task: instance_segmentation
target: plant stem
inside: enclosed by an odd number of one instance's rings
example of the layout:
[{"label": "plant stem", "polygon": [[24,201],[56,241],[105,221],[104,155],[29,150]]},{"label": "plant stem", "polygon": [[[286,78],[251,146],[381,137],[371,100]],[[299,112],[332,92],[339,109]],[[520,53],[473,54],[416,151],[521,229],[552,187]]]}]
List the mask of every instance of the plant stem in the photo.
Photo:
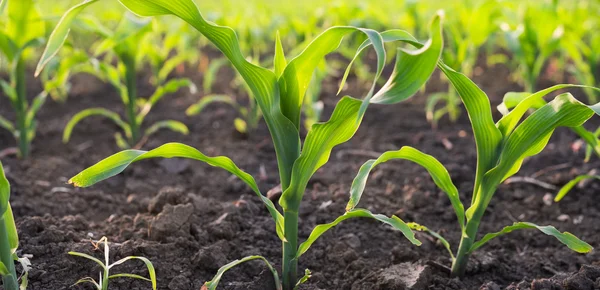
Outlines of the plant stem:
[{"label": "plant stem", "polygon": [[17,96],[17,100],[15,106],[17,121],[17,138],[19,149],[19,157],[24,158],[22,159],[29,157],[29,147],[28,129],[26,121],[27,111],[27,103],[25,73],[25,65],[23,59],[18,59],[17,63],[15,79],[15,88]]},{"label": "plant stem", "polygon": [[6,227],[6,223],[4,218],[0,218],[0,260],[7,268],[10,275],[2,276],[3,285],[4,289],[9,290],[18,290],[19,288],[18,282],[11,250],[8,239],[8,232]]},{"label": "plant stem", "polygon": [[282,275],[283,285],[283,290],[293,290],[297,280],[297,268],[298,262],[296,258],[295,258],[298,247],[298,213],[294,211],[284,211],[284,235],[286,240],[283,244]]},{"label": "plant stem", "polygon": [[135,57],[130,56],[126,56],[121,58],[125,66],[125,78],[128,97],[127,110],[127,116],[128,120],[131,130],[131,138],[130,143],[132,146],[138,142],[140,137],[140,124],[137,123],[136,114],[136,98],[137,90]]}]

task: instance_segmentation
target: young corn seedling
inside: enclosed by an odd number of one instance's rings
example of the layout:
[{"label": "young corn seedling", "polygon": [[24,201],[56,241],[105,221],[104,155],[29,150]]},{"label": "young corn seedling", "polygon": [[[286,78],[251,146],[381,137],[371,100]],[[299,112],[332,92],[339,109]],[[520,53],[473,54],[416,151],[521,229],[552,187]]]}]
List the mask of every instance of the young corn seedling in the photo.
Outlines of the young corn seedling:
[{"label": "young corn seedling", "polygon": [[501,24],[501,28],[505,33],[506,43],[507,47],[512,54],[519,67],[520,75],[519,79],[522,79],[526,92],[535,92],[538,79],[547,61],[552,55],[558,51],[561,40],[564,33],[564,26],[558,22],[559,18],[556,12],[555,4],[548,4],[534,7],[526,7],[522,19],[522,23],[513,29],[509,24],[505,23]]},{"label": "young corn seedling", "polygon": [[449,252],[452,259],[452,276],[464,276],[470,255],[490,240],[518,229],[536,229],[555,238],[575,252],[584,253],[591,251],[593,247],[567,232],[560,232],[552,226],[540,226],[526,222],[517,222],[494,233],[488,233],[478,240],[478,230],[487,208],[500,184],[505,180],[518,172],[524,159],[540,152],[544,148],[555,129],[559,127],[579,127],[596,113],[600,113],[598,106],[588,106],[578,101],[569,93],[561,94],[549,103],[545,104],[521,122],[520,121],[528,110],[543,101],[543,97],[553,91],[573,85],[559,85],[531,94],[522,100],[507,114],[494,124],[489,98],[470,79],[440,62],[439,67],[450,81],[459,94],[471,121],[477,152],[477,165],[472,198],[470,207],[465,210],[457,189],[444,166],[433,157],[411,147],[404,147],[397,151],[384,152],[378,159],[368,160],[361,168],[351,187],[351,199],[346,209],[352,211],[358,203],[364,190],[369,173],[378,164],[396,159],[409,160],[422,166],[428,171],[436,185],[447,194],[458,219],[461,236],[460,244],[455,254],[446,239],[426,227],[413,223],[409,225],[414,229],[426,231],[439,239]]},{"label": "young corn seedling", "polygon": [[[586,30],[579,34],[572,33],[572,30],[567,31],[564,39],[561,43],[572,62],[569,69],[579,82],[586,85],[600,87],[600,55],[596,52],[600,51],[600,34],[591,32],[600,30],[600,20],[597,20],[591,24],[585,23],[579,23]],[[590,89],[585,89],[589,102],[594,103],[599,101],[600,96],[600,92]]]},{"label": "young corn seedling", "polygon": [[[167,94],[177,92],[180,88],[188,86],[194,94],[196,86],[188,79],[166,79],[168,75],[175,66],[166,61],[164,66],[159,72],[156,80],[157,87],[152,95],[147,98],[140,98],[137,93],[137,65],[143,56],[140,52],[146,50],[139,47],[152,44],[144,41],[145,37],[150,31],[150,21],[146,19],[141,19],[129,14],[125,14],[115,31],[111,32],[107,29],[94,29],[102,38],[96,49],[96,55],[107,54],[108,59],[97,64],[98,68],[98,74],[118,90],[126,113],[125,121],[116,113],[103,108],[92,108],[81,111],[72,117],[65,127],[63,134],[63,142],[67,143],[70,139],[74,127],[84,119],[93,116],[102,116],[111,120],[121,129],[123,133],[115,133],[115,139],[118,146],[122,149],[140,147],[146,142],[148,137],[162,129],[169,129],[184,134],[188,134],[188,128],[181,122],[174,120],[163,120],[150,125],[142,133],[142,126],[146,117],[153,107],[159,101]],[[90,0],[78,5],[72,8],[65,13],[50,36],[48,43],[35,71],[37,76],[57,53],[63,45],[73,23],[77,16],[85,8],[98,0]],[[110,55],[115,55],[117,59],[117,68],[110,63]]]},{"label": "young corn seedling", "polygon": [[[12,211],[9,200],[10,198],[10,185],[5,175],[1,161],[0,163],[0,275],[2,278],[2,285],[4,290],[23,290],[28,286],[27,273],[29,264],[27,260],[19,259],[16,254],[16,250],[18,249],[19,241],[18,235]],[[19,261],[23,266],[25,273],[20,279],[16,274],[15,261]],[[19,286],[19,280],[22,280]]]},{"label": "young corn seedling", "polygon": [[[104,262],[90,255],[78,252],[69,252],[69,255],[80,257],[90,260],[96,263],[101,267],[102,271],[100,272],[98,281],[97,281],[90,277],[83,278],[77,281],[74,285],[85,283],[89,283],[94,285],[95,289],[100,290],[109,290],[109,280],[117,278],[132,278],[151,282],[153,290],[157,289],[156,273],[153,265],[150,260],[144,257],[134,256],[129,256],[119,260],[111,264],[109,258],[110,257],[108,240],[106,237],[102,237],[99,241],[93,243],[95,248],[98,249],[104,243]],[[121,273],[119,274],[109,274],[113,267],[120,265],[131,260],[139,260],[143,262],[148,270],[150,279],[136,274]]]},{"label": "young corn seedling", "polygon": [[16,119],[13,123],[0,115],[0,126],[12,133],[17,142],[19,158],[28,158],[30,151],[30,145],[35,136],[37,124],[36,115],[45,102],[47,94],[43,92],[36,96],[30,104],[27,98],[26,67],[25,60],[30,54],[32,49],[42,45],[44,41],[44,26],[33,0],[2,0],[0,4],[0,15],[4,15],[0,20],[0,52],[8,65],[9,75],[9,82],[0,78],[0,86],[15,113]]},{"label": "young corn seedling", "polygon": [[[484,0],[482,1],[458,1],[453,8],[459,16],[448,22],[445,30],[447,42],[442,58],[447,65],[471,78],[481,48],[496,29],[496,21],[499,19],[500,13],[498,2],[494,0]],[[460,99],[457,95],[455,90],[449,85],[448,91],[435,93],[430,95],[427,100],[425,109],[427,120],[431,123],[434,128],[437,127],[438,121],[447,114],[451,121],[455,122],[458,118],[460,114]],[[445,104],[441,107],[437,108],[440,103]],[[480,20],[485,18],[485,22]]]},{"label": "young corn seedling", "polygon": [[[436,16],[431,25],[431,37],[423,46],[405,31],[395,30],[379,33],[373,30],[348,26],[332,27],[316,37],[299,55],[287,62],[280,42],[276,42],[273,71],[249,63],[242,54],[235,32],[231,28],[217,25],[206,21],[192,0],[119,0],[122,4],[135,13],[142,16],[174,15],[183,19],[200,32],[222,51],[245,81],[260,108],[273,140],[279,169],[280,180],[283,193],[279,201],[283,213],[266,197],[261,193],[253,177],[236,166],[231,159],[223,156],[209,157],[189,146],[176,143],[169,143],[150,151],[126,150],[111,156],[73,177],[69,182],[80,187],[89,186],[122,172],[131,163],[151,158],[171,158],[175,157],[195,159],[226,170],[243,180],[261,200],[274,220],[276,233],[282,242],[281,283],[276,285],[278,289],[291,290],[307,278],[298,279],[298,260],[323,233],[346,219],[360,217],[371,218],[387,224],[397,229],[414,244],[420,244],[408,226],[396,216],[388,217],[357,208],[347,212],[331,223],[317,226],[303,243],[299,244],[298,215],[305,190],[312,175],[327,162],[334,147],[349,140],[356,132],[369,103],[391,104],[400,102],[414,95],[430,77],[440,57],[443,44],[440,15]],[[362,33],[368,37],[378,56],[376,77],[380,76],[385,63],[384,40],[389,38],[420,47],[416,50],[398,49],[393,73],[387,83],[376,93],[374,84],[362,101],[348,96],[341,98],[328,121],[314,124],[302,144],[299,131],[301,125],[300,118],[304,96],[315,69],[326,56],[337,48],[344,37],[353,33]],[[211,281],[204,284],[207,289],[216,289],[221,275],[231,267],[258,257],[248,257],[224,266]],[[357,55],[367,47],[366,43],[358,48]],[[273,275],[278,282],[278,275]]]}]

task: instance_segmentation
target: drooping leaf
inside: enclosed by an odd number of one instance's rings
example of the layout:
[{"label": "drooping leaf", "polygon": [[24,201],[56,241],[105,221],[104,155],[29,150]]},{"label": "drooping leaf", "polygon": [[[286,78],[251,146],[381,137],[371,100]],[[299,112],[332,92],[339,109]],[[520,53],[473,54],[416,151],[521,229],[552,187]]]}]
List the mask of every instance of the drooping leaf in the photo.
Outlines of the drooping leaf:
[{"label": "drooping leaf", "polygon": [[350,199],[345,210],[352,210],[357,206],[364,191],[367,179],[371,171],[378,165],[385,162],[396,159],[402,159],[411,161],[420,165],[427,170],[437,186],[445,192],[449,198],[453,207],[462,230],[465,223],[464,207],[460,199],[458,191],[445,167],[436,159],[432,156],[411,147],[406,146],[396,151],[388,151],[384,153],[376,159],[372,159],[364,163],[361,167],[357,175],[354,179],[350,191]]},{"label": "drooping leaf", "polygon": [[111,120],[122,129],[125,133],[127,137],[131,137],[131,130],[128,124],[121,119],[119,115],[113,112],[103,108],[90,108],[82,111],[73,116],[69,121],[66,126],[63,133],[63,143],[67,143],[70,139],[71,134],[75,126],[82,120],[88,117],[93,116],[102,116],[107,118]]},{"label": "drooping leaf", "polygon": [[184,135],[185,135],[189,134],[189,130],[186,125],[179,121],[173,120],[163,120],[165,121],[160,121],[153,124],[145,130],[145,136],[149,136],[155,133],[161,129],[168,129],[172,131],[180,133]]},{"label": "drooping leaf", "polygon": [[567,193],[580,182],[587,179],[599,179],[600,181],[600,176],[594,175],[580,175],[575,178],[571,180],[561,188],[560,189],[554,199],[555,202],[562,200]]},{"label": "drooping leaf", "polygon": [[413,230],[424,232],[428,233],[430,235],[438,240],[445,247],[453,261],[455,260],[455,257],[450,246],[449,242],[442,236],[439,233],[435,232],[424,226],[413,222],[407,223],[407,225]]},{"label": "drooping leaf", "polygon": [[73,7],[66,12],[56,26],[48,39],[47,45],[37,66],[35,73],[36,78],[40,74],[44,67],[58,52],[63,45],[71,29],[71,25],[76,18],[78,14],[82,11],[88,6],[99,0],[84,0],[83,2]]},{"label": "drooping leaf", "polygon": [[197,102],[189,107],[186,111],[186,115],[193,116],[198,114],[206,108],[209,104],[217,102],[218,103],[223,103],[231,105],[237,109],[237,104],[234,98],[230,96],[224,95],[208,95],[203,97]]},{"label": "drooping leaf", "polygon": [[[148,270],[149,275],[150,279],[143,277],[140,276],[136,277],[132,277],[135,278],[150,281],[152,284],[152,289],[155,290],[157,289],[157,285],[155,268],[150,260],[144,257],[136,256],[129,256],[115,262],[106,268],[108,269],[112,269],[112,267],[122,264],[127,261],[132,260],[139,260],[143,262]],[[126,277],[128,276],[124,276],[122,277]]]},{"label": "drooping leaf", "polygon": [[593,249],[591,245],[581,240],[569,232],[560,232],[553,226],[539,226],[535,224],[526,222],[515,222],[513,225],[504,227],[500,232],[486,234],[479,242],[474,243],[470,250],[471,253],[476,250],[492,239],[504,234],[510,233],[515,230],[524,229],[536,229],[547,235],[552,236],[575,252],[581,253],[585,253],[589,252]]},{"label": "drooping leaf", "polygon": [[318,238],[327,231],[347,219],[360,217],[367,218],[371,218],[391,226],[395,229],[400,231],[412,244],[419,246],[421,242],[415,238],[414,234],[406,223],[396,216],[389,217],[379,214],[374,214],[365,209],[356,208],[346,212],[345,214],[339,217],[333,222],[326,224],[317,225],[306,240],[299,247],[297,251],[296,258],[298,258],[305,253]]},{"label": "drooping leaf", "polygon": [[275,282],[275,286],[277,290],[281,290],[282,288],[277,271],[271,265],[264,257],[260,256],[249,256],[244,258],[230,262],[219,269],[216,274],[211,281],[206,282],[203,286],[201,290],[216,290],[219,283],[224,273],[234,267],[246,262],[259,259],[262,260],[269,269],[274,277]]},{"label": "drooping leaf", "polygon": [[275,207],[271,200],[264,196],[260,191],[253,177],[240,169],[234,164],[232,160],[224,156],[210,157],[203,154],[194,148],[180,143],[168,143],[150,151],[132,150],[126,150],[115,154],[101,161],[81,172],[69,180],[70,183],[78,187],[87,187],[118,174],[125,170],[131,163],[151,158],[185,158],[192,159],[204,162],[212,166],[224,169],[240,178],[243,181],[259,196],[276,222],[276,226],[279,237],[283,239],[283,217]]}]

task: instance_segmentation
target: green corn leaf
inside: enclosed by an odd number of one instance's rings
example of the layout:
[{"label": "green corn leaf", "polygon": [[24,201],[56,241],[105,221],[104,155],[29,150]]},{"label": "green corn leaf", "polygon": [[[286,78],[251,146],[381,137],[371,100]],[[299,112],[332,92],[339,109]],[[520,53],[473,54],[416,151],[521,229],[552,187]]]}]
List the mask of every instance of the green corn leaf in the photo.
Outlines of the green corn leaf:
[{"label": "green corn leaf", "polygon": [[294,164],[292,171],[292,177],[290,186],[284,190],[280,200],[280,204],[284,210],[291,209],[297,209],[302,199],[304,192],[309,180],[316,171],[328,161],[332,148],[349,140],[354,134],[358,128],[362,119],[358,114],[362,101],[345,96],[337,104],[331,117],[327,122],[314,124],[306,137],[302,153]]},{"label": "green corn leaf", "polygon": [[13,123],[1,116],[0,117],[0,127],[1,127],[7,130],[12,133],[16,132],[15,131],[15,128],[13,124]]},{"label": "green corn leaf", "polygon": [[65,143],[69,142],[72,132],[75,126],[82,120],[88,117],[93,116],[102,116],[107,118],[111,120],[121,128],[125,133],[128,138],[131,136],[131,131],[128,124],[123,121],[118,114],[103,108],[92,108],[83,110],[72,117],[67,124],[64,130],[63,135],[63,142]]},{"label": "green corn leaf", "polygon": [[515,222],[513,225],[504,227],[500,232],[486,234],[479,242],[474,243],[470,250],[471,253],[476,250],[492,239],[504,234],[510,233],[515,230],[524,229],[537,229],[547,235],[552,236],[575,252],[582,253],[589,253],[593,248],[589,244],[581,240],[569,232],[560,232],[553,226],[539,226],[532,223],[524,222]]},{"label": "green corn leaf", "polygon": [[286,60],[280,37],[279,32],[280,31],[277,31],[276,38],[275,50],[274,59],[274,71],[276,76],[279,77],[281,76],[284,70],[287,65],[287,60]]},{"label": "green corn leaf", "polygon": [[29,277],[28,279],[29,272],[25,272],[25,274],[23,274],[21,278],[21,282],[19,286],[19,290],[26,290],[28,286],[29,280],[28,281]]},{"label": "green corn leaf", "polygon": [[114,135],[115,141],[117,145],[120,149],[125,150],[131,148],[132,146],[125,140],[120,132],[116,132]]},{"label": "green corn leaf", "polygon": [[149,136],[157,132],[158,130],[163,129],[168,129],[172,131],[180,133],[184,135],[188,135],[189,134],[189,130],[186,125],[179,121],[173,120],[163,120],[165,121],[160,121],[155,123],[146,129],[145,134],[145,136]]},{"label": "green corn leaf", "polygon": [[503,135],[507,138],[517,125],[524,115],[529,109],[537,109],[543,106],[547,103],[543,98],[545,96],[557,90],[577,87],[595,89],[595,88],[587,86],[566,84],[559,84],[532,94],[530,93],[507,93],[503,99],[503,103],[499,106],[505,110],[513,108],[510,112],[506,114],[497,122],[497,126]]},{"label": "green corn leaf", "polygon": [[300,149],[300,140],[298,131],[292,122],[282,114],[280,106],[280,96],[276,76],[272,71],[257,66],[247,61],[241,52],[240,45],[234,31],[230,28],[216,25],[205,20],[194,2],[190,0],[119,0],[123,5],[136,14],[143,16],[174,15],[184,20],[205,36],[219,49],[223,52],[246,82],[261,109],[263,116],[272,135],[275,149],[277,155],[282,186],[286,189],[289,184],[291,176],[291,169],[294,162],[299,155]]},{"label": "green corn leaf", "polygon": [[70,183],[78,187],[87,187],[120,173],[133,162],[151,158],[188,158],[204,162],[212,166],[222,168],[235,175],[251,187],[254,192],[259,196],[276,222],[276,226],[279,237],[283,239],[283,217],[278,211],[270,200],[261,193],[253,177],[236,166],[231,159],[223,156],[213,157],[208,157],[192,147],[178,143],[168,143],[153,150],[148,151],[134,150],[126,150],[115,154],[101,161],[81,172],[69,180]]},{"label": "green corn leaf", "polygon": [[247,257],[233,261],[225,265],[218,270],[216,275],[214,276],[212,280],[205,283],[203,288],[204,290],[204,286],[207,290],[216,290],[219,283],[224,273],[234,267],[246,262],[259,259],[263,261],[269,269],[273,275],[275,281],[275,285],[277,290],[281,290],[282,288],[277,272],[272,266],[264,257],[260,256],[249,256]]},{"label": "green corn leaf", "polygon": [[298,258],[305,253],[318,238],[327,231],[347,219],[360,217],[365,218],[371,218],[391,226],[395,229],[400,231],[410,242],[417,246],[421,245],[421,242],[415,238],[414,234],[406,223],[396,216],[389,217],[379,214],[374,214],[365,209],[358,208],[346,212],[345,214],[339,217],[333,222],[326,224],[317,225],[306,240],[299,247],[296,256]]},{"label": "green corn leaf", "polygon": [[10,197],[10,185],[5,175],[3,167],[1,161],[0,163],[0,216],[3,216],[6,211],[8,210]]},{"label": "green corn leaf", "polygon": [[97,264],[105,271],[107,270],[107,266],[100,260],[90,255],[83,253],[70,251],[70,252],[67,253],[70,255],[80,257],[87,259],[96,263]]},{"label": "green corn leaf", "polygon": [[238,107],[237,103],[233,97],[225,95],[208,95],[203,97],[196,103],[190,106],[186,111],[186,115],[191,116],[197,115],[202,111],[210,104],[215,102],[229,104],[237,109]]},{"label": "green corn leaf", "polygon": [[9,272],[6,266],[1,262],[0,263],[0,276],[5,276],[9,275]]},{"label": "green corn leaf", "polygon": [[9,243],[11,250],[11,254],[15,254],[19,246],[19,239],[14,217],[10,203],[8,203],[8,206],[3,216],[3,220],[5,223],[7,231]]},{"label": "green corn leaf", "polygon": [[407,225],[413,230],[419,231],[427,233],[441,242],[448,252],[453,260],[455,260],[455,257],[450,246],[449,242],[442,236],[439,233],[435,232],[424,226],[413,222],[407,223]]},{"label": "green corn leaf", "polygon": [[24,44],[35,38],[43,37],[45,33],[45,26],[41,23],[42,19],[37,11],[36,4],[33,0],[25,0],[13,1],[15,0],[7,2],[8,20],[4,29],[9,37],[14,41],[17,47],[23,47]]},{"label": "green corn leaf", "polygon": [[73,7],[66,12],[62,17],[48,39],[47,45],[37,66],[35,73],[36,78],[40,74],[43,69],[45,65],[47,65],[52,58],[58,53],[59,49],[63,46],[68,35],[69,34],[71,25],[79,13],[91,4],[99,0],[85,0],[85,1]]},{"label": "green corn leaf", "polygon": [[165,84],[158,87],[150,98],[144,103],[139,112],[136,118],[138,124],[141,124],[154,105],[167,94],[171,94],[176,92],[184,87],[188,87],[191,92],[195,93],[197,89],[194,83],[190,79],[186,78],[179,78],[170,80]]},{"label": "green corn leaf", "polygon": [[240,118],[235,118],[234,121],[234,126],[237,131],[243,134],[246,134],[248,131],[248,127],[247,122]]},{"label": "green corn leaf", "polygon": [[217,77],[220,68],[228,64],[229,60],[226,58],[221,58],[214,60],[210,61],[208,68],[204,74],[203,85],[203,87],[204,93],[209,94],[212,92],[212,87]]},{"label": "green corn leaf", "polygon": [[85,278],[79,279],[78,281],[73,284],[73,286],[85,283],[90,283],[94,285],[97,290],[102,290],[101,286],[92,278],[91,277],[87,277]]},{"label": "green corn leaf", "polygon": [[309,269],[305,269],[305,274],[299,279],[294,288],[294,290],[297,290],[299,286],[303,284],[309,280],[312,276],[312,274],[310,270]]},{"label": "green corn leaf", "polygon": [[178,66],[186,62],[190,59],[190,54],[182,53],[168,59],[162,63],[159,71],[157,76],[157,80],[159,84],[165,82],[167,79],[170,73]]},{"label": "green corn leaf", "polygon": [[600,176],[594,175],[580,175],[575,178],[571,180],[560,189],[557,194],[554,200],[556,202],[557,202],[563,199],[570,190],[580,182],[587,179],[596,179],[600,180]]},{"label": "green corn leaf", "polygon": [[45,102],[47,98],[47,92],[44,91],[37,95],[34,99],[31,105],[27,111],[26,118],[26,125],[28,128],[32,128],[33,123],[38,112]]},{"label": "green corn leaf", "polygon": [[[440,62],[438,66],[450,81],[458,93],[466,109],[470,119],[475,140],[477,153],[477,165],[475,183],[476,190],[480,187],[484,174],[496,165],[498,147],[502,140],[502,135],[499,129],[495,125],[492,117],[491,106],[487,95],[467,77],[444,64]],[[466,212],[467,219],[470,219],[476,207],[471,206]],[[473,201],[477,198],[479,194],[477,191],[473,193]]]},{"label": "green corn leaf", "polygon": [[[150,260],[144,257],[134,256],[130,256],[117,261],[106,268],[110,270],[113,267],[122,264],[127,261],[132,260],[139,260],[143,262],[147,268],[149,273],[150,279],[135,275],[129,274],[121,274],[119,275],[124,275],[121,277],[130,277],[149,281],[153,284],[152,285],[153,290],[157,290],[157,285],[155,268]],[[125,275],[130,275],[128,276],[124,276]],[[132,277],[135,276],[137,277]]]},{"label": "green corn leaf", "polygon": [[97,56],[113,49],[119,56],[119,58],[124,59],[133,51],[137,51],[137,48],[128,47],[128,45],[139,45],[139,37],[150,31],[151,19],[141,18],[135,16],[130,13],[126,13],[125,15],[119,23],[112,36],[103,40],[96,48],[94,54]]},{"label": "green corn leaf", "polygon": [[569,92],[558,96],[551,102],[537,110],[519,125],[514,130],[506,140],[504,144],[499,158],[498,165],[493,169],[486,173],[486,177],[490,184],[498,184],[518,171],[524,158],[537,154],[545,147],[554,130],[558,127],[575,127],[580,126],[592,116],[597,108],[588,106],[579,102]]},{"label": "green corn leaf", "polygon": [[11,103],[14,104],[18,101],[18,98],[16,90],[11,84],[4,80],[0,79],[0,86],[5,95],[6,95]]},{"label": "green corn leaf", "polygon": [[133,274],[122,273],[118,274],[111,275],[107,278],[111,279],[118,278],[130,278],[142,280],[150,282],[152,282],[152,280],[148,278],[139,275]]},{"label": "green corn leaf", "polygon": [[412,51],[400,48],[397,51],[396,63],[391,76],[388,81],[373,97],[371,103],[388,104],[397,103],[403,101],[417,92],[429,78],[433,72],[438,61],[440,59],[443,47],[442,18],[439,13],[434,19],[431,25],[431,37],[420,50]]},{"label": "green corn leaf", "polygon": [[344,37],[354,32],[361,32],[369,38],[375,49],[377,56],[377,69],[373,85],[365,98],[365,103],[368,103],[374,92],[376,81],[379,77],[385,65],[386,56],[382,37],[378,32],[368,29],[364,29],[352,27],[332,27],[319,35],[307,46],[303,52],[289,62],[284,71],[280,79],[281,101],[281,109],[284,115],[293,122],[296,128],[299,128],[300,116],[303,100],[314,72],[326,55],[337,49]]},{"label": "green corn leaf", "polygon": [[436,159],[432,156],[411,147],[406,146],[396,151],[389,151],[382,154],[379,158],[369,160],[362,165],[357,175],[353,181],[350,191],[350,199],[345,210],[351,210],[355,208],[359,202],[363,192],[370,172],[378,165],[385,162],[396,159],[404,159],[419,164],[427,170],[437,186],[446,193],[450,200],[462,230],[464,228],[465,220],[464,206],[461,201],[457,188],[453,183],[449,174],[445,167]]},{"label": "green corn leaf", "polygon": [[0,31],[0,49],[7,59],[9,61],[13,61],[15,55],[18,50],[17,44],[11,39],[9,35],[8,35],[2,31]]}]

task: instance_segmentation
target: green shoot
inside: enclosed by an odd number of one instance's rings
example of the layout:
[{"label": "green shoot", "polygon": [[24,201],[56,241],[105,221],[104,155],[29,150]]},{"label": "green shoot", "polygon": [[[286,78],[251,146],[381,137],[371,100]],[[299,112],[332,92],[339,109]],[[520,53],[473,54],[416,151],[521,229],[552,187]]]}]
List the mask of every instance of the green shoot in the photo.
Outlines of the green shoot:
[{"label": "green shoot", "polygon": [[[109,290],[109,280],[117,278],[132,278],[151,282],[153,290],[157,289],[156,273],[151,261],[144,257],[134,256],[129,256],[119,260],[111,264],[109,260],[109,250],[108,239],[103,236],[100,240],[93,244],[96,249],[102,244],[104,244],[104,262],[92,256],[83,253],[75,252],[69,252],[69,255],[81,257],[92,261],[98,264],[102,269],[99,276],[99,280],[97,281],[90,277],[83,278],[77,281],[74,285],[85,283],[89,283],[94,285],[95,289],[100,290]],[[150,279],[139,275],[122,273],[118,274],[110,274],[110,272],[114,266],[120,265],[130,260],[139,260],[143,262],[148,270]]]},{"label": "green shoot", "polygon": [[7,61],[9,68],[9,81],[0,79],[0,86],[15,113],[16,119],[13,123],[0,115],[0,127],[5,129],[12,133],[18,144],[18,156],[26,159],[30,153],[31,143],[35,136],[37,125],[36,115],[45,102],[47,94],[43,92],[36,96],[30,105],[27,99],[27,91],[25,58],[30,53],[32,48],[40,46],[44,43],[44,25],[39,25],[39,14],[33,0],[13,1],[4,1],[7,13],[6,19],[8,19],[0,30],[0,52]]},{"label": "green shoot", "polygon": [[[411,97],[423,86],[435,69],[441,54],[443,42],[440,13],[435,16],[430,27],[430,38],[424,46],[405,31],[393,30],[381,33],[368,29],[345,26],[332,27],[316,37],[299,55],[287,62],[283,56],[274,57],[274,71],[249,63],[241,52],[240,45],[235,33],[231,28],[214,24],[205,20],[193,0],[119,0],[123,5],[138,15],[145,16],[174,15],[181,18],[201,33],[222,51],[245,81],[259,107],[272,137],[278,163],[280,180],[283,193],[279,201],[283,213],[278,210],[273,203],[260,192],[254,178],[237,167],[232,160],[224,156],[208,157],[192,147],[176,143],[169,143],[150,151],[126,150],[111,156],[73,177],[70,182],[76,186],[86,187],[120,173],[132,163],[150,158],[190,158],[227,170],[244,181],[263,202],[275,222],[276,233],[282,242],[282,261],[281,290],[293,290],[298,282],[298,260],[323,233],[344,220],[352,218],[371,218],[389,225],[398,230],[413,244],[420,245],[409,226],[396,216],[388,217],[358,208],[349,211],[331,223],[317,226],[303,243],[299,244],[299,224],[298,214],[307,185],[314,173],[327,162],[334,147],[349,140],[357,130],[370,103],[389,104],[399,103]],[[341,98],[328,121],[313,124],[302,145],[300,134],[300,117],[307,89],[315,70],[328,54],[336,50],[343,39],[352,34],[364,35],[369,41],[357,48],[356,57],[368,46],[372,44],[377,54],[377,68],[371,88],[362,100],[347,96]],[[415,50],[399,48],[391,77],[379,91],[375,91],[375,84],[381,75],[386,62],[384,43],[387,36],[393,39],[419,48]],[[220,274],[233,265],[227,265]]]},{"label": "green shoot", "polygon": [[[184,134],[188,134],[188,129],[182,122],[174,120],[167,120],[156,122],[142,131],[142,126],[146,117],[151,110],[165,95],[176,92],[183,87],[188,87],[193,94],[197,87],[188,79],[176,79],[166,80],[169,73],[182,61],[178,58],[172,61],[164,60],[164,67],[158,72],[155,80],[157,87],[153,94],[145,99],[138,96],[137,91],[137,64],[142,56],[140,52],[149,51],[149,49],[139,49],[139,46],[145,47],[155,45],[148,36],[151,32],[150,21],[126,14],[113,32],[93,26],[91,30],[99,34],[103,38],[97,45],[95,55],[115,55],[117,60],[117,67],[113,66],[108,58],[96,64],[95,75],[113,85],[119,92],[126,114],[125,121],[118,114],[103,108],[92,108],[84,110],[73,116],[67,124],[63,133],[63,142],[67,143],[70,139],[73,130],[82,120],[92,116],[101,116],[109,119],[119,126],[122,132],[115,133],[115,139],[118,146],[122,149],[141,147],[151,135],[162,129],[167,129]],[[36,75],[40,74],[62,47],[73,23],[76,23],[77,16],[88,6],[98,0],[89,0],[75,6],[65,13],[53,31],[36,70]],[[63,73],[60,69],[57,73]]]},{"label": "green shoot", "polygon": [[24,290],[27,285],[27,280],[28,262],[23,262],[25,274],[21,277],[21,287],[18,282],[19,278],[16,273],[15,265],[15,261],[22,261],[16,255],[16,251],[19,245],[19,239],[12,211],[9,200],[10,198],[10,185],[5,175],[1,161],[0,164],[0,275],[2,278],[2,284],[5,290]]},{"label": "green shoot", "polygon": [[[600,113],[597,106],[588,106],[581,103],[568,93],[559,95],[552,101],[542,106],[519,124],[527,110],[542,102],[544,96],[554,91],[571,85],[560,85],[529,95],[522,100],[498,122],[493,122],[490,103],[485,93],[464,75],[455,71],[441,62],[439,67],[456,89],[464,104],[471,121],[477,149],[477,167],[471,204],[469,208],[465,210],[457,189],[444,166],[433,157],[410,147],[404,147],[398,151],[387,151],[377,159],[367,161],[361,168],[352,185],[350,201],[346,210],[352,211],[362,196],[369,173],[378,164],[396,159],[409,160],[422,166],[429,172],[434,182],[449,198],[458,220],[461,233],[460,245],[452,257],[452,276],[464,276],[470,254],[492,239],[518,229],[536,229],[555,238],[575,252],[584,253],[591,251],[593,247],[567,232],[560,232],[551,226],[540,226],[524,222],[518,222],[503,229],[499,232],[485,235],[481,240],[477,240],[479,226],[498,186],[505,180],[518,172],[524,159],[540,152],[544,148],[555,129],[559,127],[579,127],[596,113]],[[411,228],[428,232],[441,241],[452,254],[449,243],[438,234],[414,223]]]}]

